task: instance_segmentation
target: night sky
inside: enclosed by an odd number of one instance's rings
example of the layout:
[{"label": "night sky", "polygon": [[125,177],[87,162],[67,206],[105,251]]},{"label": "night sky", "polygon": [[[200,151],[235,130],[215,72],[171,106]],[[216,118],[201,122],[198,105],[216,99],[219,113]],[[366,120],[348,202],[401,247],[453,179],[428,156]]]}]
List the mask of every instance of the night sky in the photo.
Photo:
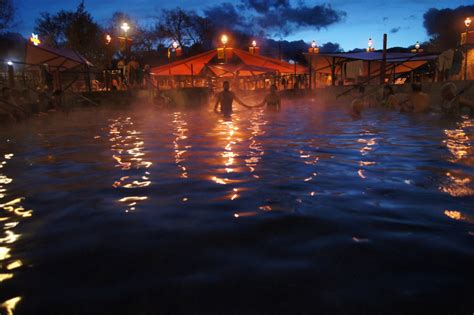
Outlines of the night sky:
[{"label": "night sky", "polygon": [[[283,37],[288,40],[297,40],[302,39],[309,42],[314,39],[320,44],[331,41],[338,43],[346,50],[365,47],[369,37],[373,37],[375,49],[379,49],[381,45],[382,34],[385,32],[389,34],[389,47],[413,45],[417,41],[421,42],[428,39],[423,24],[423,14],[430,8],[453,8],[463,5],[470,5],[473,1],[442,0],[434,1],[420,0],[414,1],[410,0],[388,1],[377,0],[373,1],[355,0],[313,1],[306,1],[306,6],[313,6],[317,4],[330,3],[333,9],[347,13],[341,21],[319,30],[309,27],[299,27],[289,32],[291,33]],[[180,7],[184,9],[192,9],[200,13],[204,10],[227,1],[217,0],[200,1],[190,0],[178,0],[165,2],[150,0],[103,0],[97,1],[85,0],[86,8],[98,22],[104,22],[116,11],[124,11],[145,25],[151,23],[153,15],[158,15],[160,9]],[[17,31],[28,37],[34,27],[34,22],[41,11],[55,12],[61,9],[76,9],[79,0],[15,0],[19,17]],[[297,1],[291,1],[291,5],[297,5]]]}]

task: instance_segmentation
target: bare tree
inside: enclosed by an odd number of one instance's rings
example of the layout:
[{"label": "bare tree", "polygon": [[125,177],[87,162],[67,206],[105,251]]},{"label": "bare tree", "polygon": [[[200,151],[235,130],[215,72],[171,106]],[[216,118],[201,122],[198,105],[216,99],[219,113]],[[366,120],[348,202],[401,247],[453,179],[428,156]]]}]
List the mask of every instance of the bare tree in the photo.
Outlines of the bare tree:
[{"label": "bare tree", "polygon": [[12,0],[0,0],[0,32],[4,31],[13,26],[15,15],[15,9]]}]

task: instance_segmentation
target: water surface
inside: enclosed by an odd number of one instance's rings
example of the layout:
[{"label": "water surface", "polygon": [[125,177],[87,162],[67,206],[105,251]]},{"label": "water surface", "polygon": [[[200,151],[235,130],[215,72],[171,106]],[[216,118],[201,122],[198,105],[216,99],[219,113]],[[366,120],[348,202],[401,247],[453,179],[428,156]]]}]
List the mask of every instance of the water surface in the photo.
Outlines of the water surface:
[{"label": "water surface", "polygon": [[322,314],[431,313],[471,314],[474,309],[472,285],[474,278],[474,191],[473,120],[447,121],[433,115],[415,116],[369,109],[361,120],[351,120],[343,108],[323,106],[310,100],[284,103],[282,112],[259,110],[237,110],[231,119],[224,119],[207,108],[199,110],[166,110],[139,105],[124,109],[81,109],[68,113],[55,113],[19,124],[0,127],[0,225],[4,228],[0,240],[0,296],[4,309],[19,314],[135,314],[197,313],[274,314],[318,313]]}]

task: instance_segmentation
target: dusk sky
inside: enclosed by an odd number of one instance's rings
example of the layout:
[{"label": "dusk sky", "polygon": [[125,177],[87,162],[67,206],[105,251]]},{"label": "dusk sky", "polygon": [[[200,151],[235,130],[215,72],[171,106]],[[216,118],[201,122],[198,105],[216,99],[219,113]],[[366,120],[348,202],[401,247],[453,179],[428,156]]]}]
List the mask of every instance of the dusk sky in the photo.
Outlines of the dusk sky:
[{"label": "dusk sky", "polygon": [[[417,41],[421,42],[428,39],[423,24],[423,14],[430,8],[454,8],[459,6],[472,4],[472,1],[441,0],[437,1],[417,0],[419,1],[402,0],[389,2],[380,0],[374,1],[355,0],[357,1],[336,0],[331,2],[317,1],[305,1],[307,6],[330,3],[334,10],[346,12],[346,16],[341,21],[319,30],[309,27],[302,27],[283,38],[290,40],[298,40],[302,39],[309,42],[315,39],[320,45],[329,41],[338,43],[346,50],[365,47],[369,37],[373,37],[375,49],[380,48],[383,32],[389,33],[389,47],[398,46],[408,46],[413,44]],[[116,11],[124,11],[145,25],[164,8],[174,8],[178,6],[185,9],[194,10],[199,13],[208,8],[229,1],[211,0],[206,2],[191,0],[181,0],[165,2],[146,0],[104,0],[96,1],[86,0],[84,4],[98,22],[104,22]],[[16,0],[19,18],[18,30],[27,37],[34,28],[34,22],[41,11],[55,12],[61,9],[74,9],[78,5],[79,0],[66,0],[59,2],[55,0]],[[298,1],[290,1],[291,5],[297,6]]]}]

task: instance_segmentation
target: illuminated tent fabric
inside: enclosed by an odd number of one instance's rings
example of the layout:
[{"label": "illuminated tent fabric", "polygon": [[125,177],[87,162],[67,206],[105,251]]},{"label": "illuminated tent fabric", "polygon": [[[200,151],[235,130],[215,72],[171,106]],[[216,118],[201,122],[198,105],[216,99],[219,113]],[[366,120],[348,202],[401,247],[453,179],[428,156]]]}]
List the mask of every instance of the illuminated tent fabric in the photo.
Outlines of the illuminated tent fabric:
[{"label": "illuminated tent fabric", "polygon": [[217,56],[217,49],[166,65],[152,68],[150,74],[157,76],[172,76],[176,75],[195,76],[200,75],[204,68],[209,69],[215,76],[231,76],[228,72],[234,73],[238,70],[232,71],[232,66],[241,66],[247,70],[240,71],[238,76],[249,76],[258,72],[265,73],[270,73],[291,74],[295,73],[300,74],[307,73],[307,68],[301,66],[295,65],[276,59],[253,54],[249,53],[245,51],[233,48],[233,53],[237,58],[239,62],[237,65],[230,63],[226,64],[223,68],[219,64],[210,62]]},{"label": "illuminated tent fabric", "polygon": [[217,50],[211,50],[211,51],[204,53],[182,60],[174,62],[170,64],[151,68],[150,72],[152,75],[159,76],[187,75],[190,76],[198,75],[202,70],[207,63],[217,55]]},{"label": "illuminated tent fabric", "polygon": [[232,77],[236,76],[243,77],[249,77],[269,73],[277,73],[273,69],[243,64],[236,65],[230,64],[207,64],[206,68],[210,70],[215,76],[220,77]]},{"label": "illuminated tent fabric", "polygon": [[75,68],[82,65],[85,66],[92,66],[92,64],[78,53],[74,51],[68,49],[60,48],[62,49],[47,47],[42,45],[38,46],[34,46],[33,44],[26,43],[25,65],[32,66],[46,64],[51,67],[56,67],[61,70],[67,70]]},{"label": "illuminated tent fabric", "polygon": [[296,74],[302,74],[307,73],[307,68],[302,66],[296,65],[296,66],[292,64],[273,58],[252,54],[248,52],[238,49],[234,49],[234,53],[241,59],[243,63],[250,65],[268,68],[275,70],[282,74],[294,74],[296,71]]},{"label": "illuminated tent fabric", "polygon": [[[382,52],[359,52],[357,53],[340,53],[318,54],[304,54],[307,60],[311,65],[313,71],[320,73],[331,74],[333,65],[336,65],[335,70],[336,75],[341,73],[341,69],[340,65],[344,63],[349,63],[355,61],[364,61],[363,73],[367,76],[370,62],[370,73],[375,74],[380,73],[381,64],[383,59]],[[397,53],[387,52],[386,58],[387,70],[388,73],[403,73],[412,71],[422,66],[428,62],[433,61],[437,58],[437,54],[407,53]]]}]

